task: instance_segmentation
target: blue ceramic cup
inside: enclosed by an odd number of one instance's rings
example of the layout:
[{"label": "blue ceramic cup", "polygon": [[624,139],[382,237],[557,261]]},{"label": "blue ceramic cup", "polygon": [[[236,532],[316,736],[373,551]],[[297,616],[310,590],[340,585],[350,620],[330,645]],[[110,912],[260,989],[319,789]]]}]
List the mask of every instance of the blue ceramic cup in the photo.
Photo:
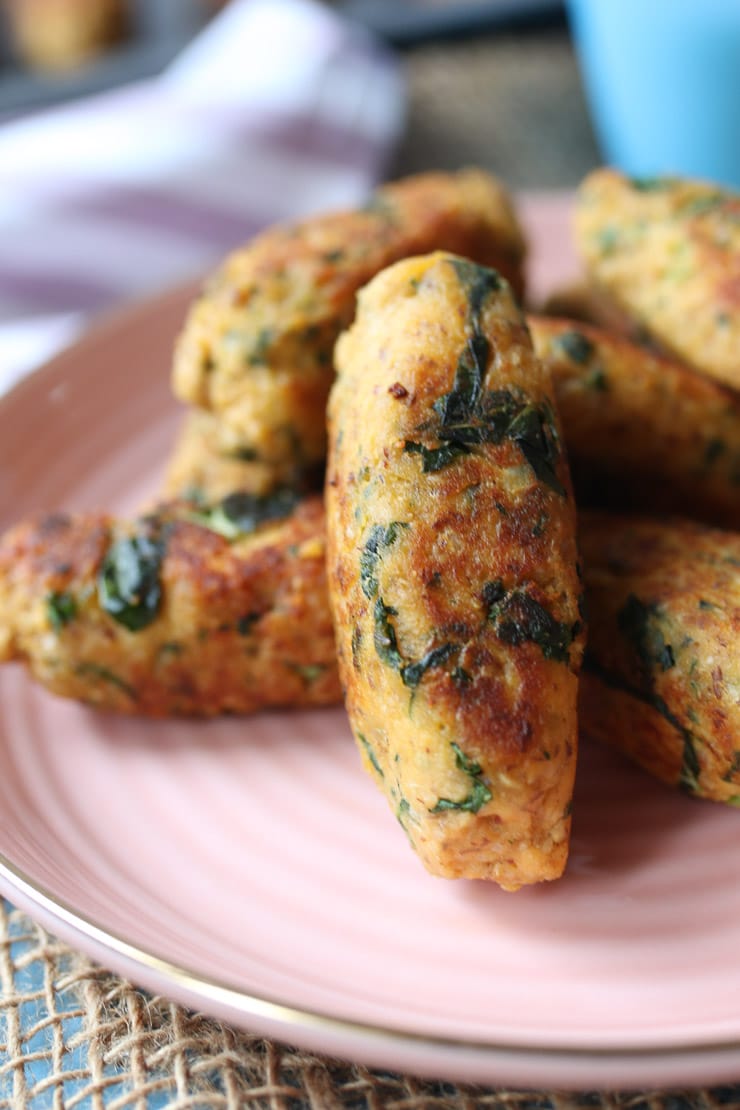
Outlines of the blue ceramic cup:
[{"label": "blue ceramic cup", "polygon": [[605,160],[632,175],[678,174],[703,178],[740,188],[740,0],[567,0],[570,24],[595,129]]}]

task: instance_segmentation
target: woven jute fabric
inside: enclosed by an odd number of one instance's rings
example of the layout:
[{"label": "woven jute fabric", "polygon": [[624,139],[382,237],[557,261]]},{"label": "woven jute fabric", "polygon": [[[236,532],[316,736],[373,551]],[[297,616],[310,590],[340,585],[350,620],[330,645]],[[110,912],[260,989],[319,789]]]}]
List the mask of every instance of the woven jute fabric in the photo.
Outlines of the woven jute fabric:
[{"label": "woven jute fabric", "polygon": [[586,1093],[498,1090],[404,1076],[323,1057],[240,1032],[156,996],[149,995],[69,949],[18,910],[0,902],[0,1108],[10,1110],[59,1110],[76,1107],[97,1110],[160,1110],[263,1108],[269,1110],[494,1110],[702,1110],[740,1108],[740,1085],[690,1092]]}]

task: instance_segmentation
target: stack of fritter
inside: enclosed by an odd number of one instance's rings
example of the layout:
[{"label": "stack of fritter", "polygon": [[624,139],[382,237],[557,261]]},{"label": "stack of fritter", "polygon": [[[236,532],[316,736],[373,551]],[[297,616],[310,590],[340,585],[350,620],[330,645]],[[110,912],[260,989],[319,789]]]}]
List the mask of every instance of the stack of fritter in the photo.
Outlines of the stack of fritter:
[{"label": "stack of fritter", "polygon": [[[736,394],[740,275],[740,201],[712,187],[673,180],[634,181],[604,169],[585,180],[576,205],[576,238],[588,275],[586,295],[556,298],[572,317],[522,314],[524,241],[510,200],[498,182],[478,171],[425,176],[382,188],[365,208],[269,231],[228,259],[191,310],[175,352],[174,391],[193,407],[169,467],[168,500],[131,525],[101,515],[49,516],[16,526],[0,543],[0,655],[22,661],[54,692],[129,713],[208,715],[345,701],[361,755],[428,869],[443,876],[491,878],[507,889],[559,876],[566,864],[578,733],[615,744],[660,778],[697,795],[734,804],[740,802],[740,726],[734,656],[740,531],[740,396]],[[326,501],[311,491],[325,465],[329,390]]]}]

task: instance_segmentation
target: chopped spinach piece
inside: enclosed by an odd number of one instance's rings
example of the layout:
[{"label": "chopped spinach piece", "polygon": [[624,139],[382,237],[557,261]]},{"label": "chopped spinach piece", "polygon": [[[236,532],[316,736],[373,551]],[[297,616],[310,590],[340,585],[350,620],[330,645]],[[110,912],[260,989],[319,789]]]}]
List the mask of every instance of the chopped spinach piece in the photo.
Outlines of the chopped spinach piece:
[{"label": "chopped spinach piece", "polygon": [[470,684],[473,680],[472,676],[464,667],[458,666],[453,669],[450,677],[457,687],[464,687]]},{"label": "chopped spinach piece", "polygon": [[129,684],[113,671],[96,663],[83,661],[75,666],[75,673],[81,676],[89,676],[98,680],[112,685],[128,696],[131,700],[135,701],[137,696],[135,691]]},{"label": "chopped spinach piece", "polygon": [[103,562],[97,577],[98,600],[103,610],[130,631],[139,631],[154,621],[158,615],[162,596],[160,573],[165,546],[161,540],[142,533],[119,540],[111,546]]},{"label": "chopped spinach piece", "polygon": [[286,662],[286,667],[300,676],[308,686],[312,685],[326,670],[326,664],[317,663],[315,664],[303,664],[291,662]]},{"label": "chopped spinach piece", "polygon": [[404,522],[392,522],[387,525],[374,525],[371,529],[367,540],[360,555],[360,577],[361,587],[366,597],[370,599],[377,595],[379,585],[376,571],[383,552],[393,545],[403,530],[410,526]]},{"label": "chopped spinach piece", "polygon": [[645,192],[650,192],[661,191],[669,187],[672,182],[671,178],[656,176],[647,176],[643,177],[632,177],[628,179],[632,188],[638,191]]},{"label": "chopped spinach piece", "polygon": [[230,494],[214,505],[194,512],[191,519],[229,540],[235,540],[256,530],[260,525],[269,521],[284,519],[292,513],[298,503],[300,495],[295,489],[284,487],[263,495],[241,492]]},{"label": "chopped spinach piece", "polygon": [[380,777],[380,778],[384,778],[383,772],[373,748],[369,742],[363,734],[358,733],[357,738],[362,745],[373,768]]},{"label": "chopped spinach piece", "polygon": [[722,777],[722,781],[727,782],[731,782],[740,769],[740,751],[735,750],[729,767],[726,773]]},{"label": "chopped spinach piece", "polygon": [[595,236],[597,248],[599,252],[605,255],[609,255],[616,249],[619,244],[620,238],[620,232],[618,228],[608,224],[606,227],[599,229]]},{"label": "chopped spinach piece", "polygon": [[682,215],[689,217],[699,216],[715,210],[723,206],[727,198],[720,193],[715,193],[708,195],[694,198],[687,201],[681,206],[680,211]]},{"label": "chopped spinach piece", "polygon": [[495,625],[497,634],[504,642],[517,646],[525,642],[533,642],[539,646],[545,658],[563,662],[569,662],[569,649],[580,629],[580,623],[570,624],[556,620],[550,612],[528,592],[527,587],[516,587],[507,592],[500,579],[486,584],[481,597],[488,608],[488,619]]},{"label": "chopped spinach piece", "polygon": [[265,364],[267,355],[275,336],[274,330],[268,327],[264,327],[258,332],[249,352],[247,358],[248,364],[252,366]]},{"label": "chopped spinach piece", "polygon": [[553,426],[547,421],[541,410],[533,405],[528,405],[520,411],[509,426],[508,434],[518,445],[537,478],[561,496],[566,496],[566,490],[558,478],[555,468],[559,455],[553,436],[546,434],[546,424],[550,430]]},{"label": "chopped spinach piece", "polygon": [[361,671],[360,659],[360,655],[362,639],[362,631],[359,625],[356,625],[353,630],[351,644],[353,668],[357,671]]},{"label": "chopped spinach piece", "polygon": [[239,618],[236,623],[236,629],[239,635],[244,636],[249,635],[253,627],[260,619],[262,615],[260,612],[252,611]]},{"label": "chopped spinach piece", "polygon": [[427,652],[419,661],[402,666],[400,673],[403,683],[414,690],[418,686],[427,670],[441,666],[454,654],[459,650],[459,646],[452,643],[446,643]]},{"label": "chopped spinach piece", "polygon": [[441,797],[429,812],[436,813],[452,810],[464,811],[475,813],[492,798],[492,794],[482,778],[483,773],[481,765],[468,757],[458,744],[453,741],[451,745],[455,754],[455,761],[458,768],[471,778],[471,787],[469,793],[462,799],[457,801]]},{"label": "chopped spinach piece", "polygon": [[466,290],[471,321],[475,330],[480,330],[479,316],[487,297],[492,293],[501,289],[504,283],[500,274],[491,268],[483,266],[467,259],[457,258],[450,261],[461,284]]},{"label": "chopped spinach piece", "polygon": [[59,631],[77,617],[78,609],[75,597],[67,591],[52,591],[46,597],[46,609],[48,618],[55,630]]},{"label": "chopped spinach piece", "polygon": [[606,392],[609,388],[609,384],[607,374],[601,366],[595,366],[584,380],[585,386],[595,392]]},{"label": "chopped spinach piece", "polygon": [[406,453],[418,453],[422,459],[422,469],[424,473],[434,473],[440,471],[461,455],[467,455],[471,451],[463,444],[447,443],[435,448],[428,448],[422,444],[414,441],[406,441],[404,447]]},{"label": "chopped spinach piece", "polygon": [[395,628],[390,618],[398,615],[397,610],[386,605],[379,596],[374,605],[374,643],[377,654],[382,661],[398,671],[404,685],[414,690],[418,687],[427,671],[431,668],[442,666],[459,650],[459,645],[447,643],[431,649],[418,661],[405,661],[398,644]]},{"label": "chopped spinach piece", "polygon": [[384,663],[399,671],[404,663],[398,647],[395,629],[389,618],[397,615],[397,610],[384,604],[382,598],[378,596],[374,608],[374,646],[379,657]]},{"label": "chopped spinach piece", "polygon": [[645,604],[633,594],[630,594],[618,614],[618,626],[621,632],[633,645],[642,664],[650,671],[656,664],[664,671],[671,669],[675,664],[675,657],[672,645],[666,642],[660,626],[660,618],[657,607]]},{"label": "chopped spinach piece", "polygon": [[569,359],[578,364],[585,365],[590,359],[594,353],[595,348],[593,343],[582,332],[575,330],[568,330],[560,334],[555,341],[556,346],[562,350]]},{"label": "chopped spinach piece", "polygon": [[637,686],[627,680],[620,674],[613,672],[602,666],[587,647],[584,659],[584,669],[597,676],[605,685],[620,691],[653,708],[675,729],[682,741],[682,764],[680,769],[678,783],[687,793],[700,794],[700,777],[701,769],[696,750],[697,738],[679,719],[669,708],[664,699],[656,693],[652,676],[648,677],[643,687]]}]

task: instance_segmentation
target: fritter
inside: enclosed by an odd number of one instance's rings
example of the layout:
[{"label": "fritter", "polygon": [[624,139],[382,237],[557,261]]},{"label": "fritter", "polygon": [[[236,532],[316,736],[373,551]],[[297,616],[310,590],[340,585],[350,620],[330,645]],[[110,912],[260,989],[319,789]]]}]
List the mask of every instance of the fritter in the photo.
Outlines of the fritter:
[{"label": "fritter", "polygon": [[220,423],[214,415],[200,410],[191,410],[184,418],[165,470],[163,496],[168,499],[182,498],[206,503],[224,498],[239,490],[263,496],[278,488],[289,487],[306,492],[319,489],[323,483],[323,465],[304,470],[296,469],[288,458],[282,462],[266,463],[253,458],[250,451],[239,444]]},{"label": "fritter", "polygon": [[329,405],[330,451],[327,474],[328,574],[340,669],[350,721],[366,767],[384,793],[426,867],[439,876],[491,879],[508,890],[561,875],[567,856],[577,736],[576,697],[583,628],[578,606],[574,507],[549,375],[533,354],[527,328],[505,281],[496,272],[447,253],[400,261],[377,277],[360,293],[357,320],[337,345],[338,378]]},{"label": "fritter", "polygon": [[381,269],[397,259],[438,247],[452,250],[498,268],[521,292],[524,243],[510,200],[500,183],[481,171],[469,170],[454,174],[425,174],[381,187],[364,209],[323,215],[293,225],[273,227],[227,258],[191,309],[176,347],[173,375],[174,392],[185,402],[213,411],[262,462],[285,462],[302,468],[322,461],[326,450],[325,406],[333,377],[333,347],[338,334],[353,318],[356,291]]},{"label": "fritter", "polygon": [[580,721],[583,735],[615,746],[659,779],[695,795],[740,806],[740,536],[677,520],[665,521],[583,513],[579,535],[585,570],[589,619],[589,639],[580,688]]},{"label": "fritter", "polygon": [[674,512],[715,525],[740,528],[740,396],[722,385],[702,377],[675,360],[657,355],[630,341],[589,326],[552,318],[529,316],[528,321],[535,351],[551,370],[578,502],[595,506],[650,511],[660,514]]},{"label": "fritter", "polygon": [[174,502],[130,525],[101,514],[49,515],[15,526],[0,540],[0,659],[23,661],[36,679],[57,694],[116,711],[156,716],[246,713],[272,706],[306,706],[332,704],[340,699],[332,629],[326,593],[323,504],[318,496],[298,501],[291,491],[279,491],[264,499],[239,493],[207,509]]},{"label": "fritter", "polygon": [[740,383],[740,197],[711,184],[671,178],[633,179],[607,168],[589,174],[579,189],[575,213],[576,244],[592,280],[666,349],[703,373],[738,389]]}]

